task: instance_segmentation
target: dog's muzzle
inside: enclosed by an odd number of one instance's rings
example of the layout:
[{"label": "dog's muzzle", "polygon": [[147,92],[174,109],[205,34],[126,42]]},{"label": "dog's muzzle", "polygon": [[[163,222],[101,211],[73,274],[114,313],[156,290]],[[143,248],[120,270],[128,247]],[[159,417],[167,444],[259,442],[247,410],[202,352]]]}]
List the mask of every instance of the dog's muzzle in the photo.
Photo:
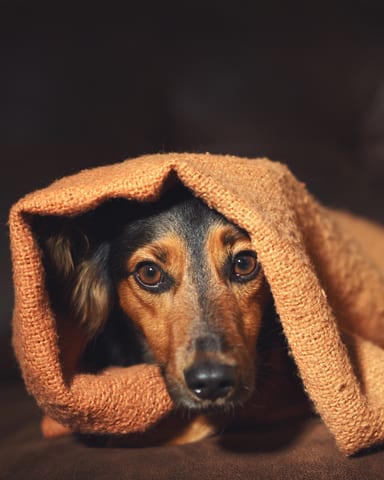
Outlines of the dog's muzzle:
[{"label": "dog's muzzle", "polygon": [[186,349],[187,357],[185,362],[180,362],[181,368],[177,377],[165,371],[165,377],[169,391],[176,405],[191,411],[195,410],[200,412],[215,413],[243,404],[252,394],[254,385],[254,366],[243,352],[230,347],[224,339],[217,334],[208,334],[195,339],[190,343],[191,347]]}]

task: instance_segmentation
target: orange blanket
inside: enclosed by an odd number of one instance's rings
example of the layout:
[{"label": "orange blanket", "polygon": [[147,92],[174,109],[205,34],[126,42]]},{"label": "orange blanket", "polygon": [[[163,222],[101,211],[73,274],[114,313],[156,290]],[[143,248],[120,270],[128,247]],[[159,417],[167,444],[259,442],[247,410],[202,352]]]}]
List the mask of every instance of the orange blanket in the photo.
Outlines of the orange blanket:
[{"label": "orange blanket", "polygon": [[384,441],[384,230],[370,223],[320,206],[284,165],[264,159],[250,159],[204,154],[162,154],[142,157],[117,164],[84,171],[57,181],[48,187],[28,195],[13,206],[10,216],[11,247],[13,258],[15,293],[15,308],[13,322],[13,343],[26,385],[44,411],[58,422],[74,431],[104,433],[125,433],[143,431],[167,414],[173,407],[159,371],[155,366],[142,365],[126,368],[112,368],[100,374],[82,374],[70,371],[81,340],[81,333],[69,319],[59,319],[52,310],[44,283],[44,274],[39,247],[33,229],[34,216],[47,214],[74,216],[95,208],[107,199],[119,197],[141,201],[155,201],[163,190],[180,181],[208,204],[249,232],[269,283],[288,343],[306,389],[318,412],[333,434],[340,449],[349,454]]}]

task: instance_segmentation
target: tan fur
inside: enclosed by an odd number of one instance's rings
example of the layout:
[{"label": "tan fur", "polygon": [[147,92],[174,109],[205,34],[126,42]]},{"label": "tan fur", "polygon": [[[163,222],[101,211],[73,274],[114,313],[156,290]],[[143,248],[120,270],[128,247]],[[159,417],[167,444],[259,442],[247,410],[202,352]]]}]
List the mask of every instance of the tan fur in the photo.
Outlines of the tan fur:
[{"label": "tan fur", "polygon": [[[108,439],[107,447],[142,447],[162,445],[180,445],[197,442],[212,435],[224,426],[223,420],[215,416],[208,417],[203,415],[198,415],[191,419],[184,418],[176,412],[172,412],[169,416],[162,420],[155,426],[144,433],[118,436],[113,436]],[[46,419],[46,424],[52,429],[55,425],[51,426]]]},{"label": "tan fur", "polygon": [[[155,357],[155,361],[164,367],[167,378],[176,384],[185,384],[184,372],[196,359],[196,353],[188,347],[200,328],[196,323],[199,316],[197,293],[191,280],[189,267],[191,260],[187,247],[181,238],[173,233],[139,249],[129,258],[128,271],[133,272],[137,264],[144,261],[153,261],[174,278],[175,283],[170,290],[159,295],[143,290],[131,275],[122,281],[117,289],[121,307],[127,315],[143,333]],[[255,349],[264,307],[268,300],[269,294],[262,271],[251,281],[244,283],[232,283],[223,273],[223,266],[228,257],[246,250],[253,250],[252,244],[247,236],[231,226],[218,224],[211,229],[208,236],[204,254],[209,265],[210,276],[207,280],[207,290],[217,313],[217,322],[230,347],[228,351],[213,354],[217,360],[230,365],[237,365],[241,373],[241,381],[244,386],[246,397],[253,388],[255,371],[256,353]],[[210,435],[227,423],[227,419],[201,415],[192,420],[178,419],[176,428],[174,422],[166,421],[155,431],[160,433],[161,441],[158,434],[152,432],[148,440],[176,444],[193,442]]]},{"label": "tan fur", "polygon": [[93,262],[88,261],[83,261],[79,266],[77,280],[75,287],[72,293],[72,303],[75,315],[81,326],[83,326],[87,332],[89,337],[94,336],[103,326],[107,319],[110,312],[110,300],[103,281],[99,278],[99,274]]},{"label": "tan fur", "polygon": [[[185,247],[178,237],[170,235],[140,249],[133,254],[128,263],[128,271],[133,271],[136,264],[143,261],[152,261],[157,263],[171,274],[176,281],[174,289],[159,295],[155,295],[142,289],[131,276],[122,281],[118,288],[118,294],[121,306],[127,315],[143,333],[159,363],[166,363],[171,355],[172,341],[174,334],[172,330],[172,324],[178,324],[178,335],[183,338],[183,327],[184,317],[182,313],[189,305],[187,298],[186,287],[184,279],[186,275],[185,268],[186,268]],[[175,338],[175,342],[181,342],[181,339]],[[180,319],[177,313],[180,312]]]},{"label": "tan fur", "polygon": [[[242,340],[251,354],[255,355],[256,340],[260,329],[261,319],[265,305],[269,297],[269,293],[262,270],[252,281],[240,284],[236,283],[231,283],[231,289],[227,289],[227,294],[218,295],[218,301],[222,303],[222,310],[239,307],[244,322],[240,326],[240,331],[242,334]],[[221,225],[214,228],[208,239],[207,246],[207,254],[210,261],[215,267],[213,271],[220,272],[220,266],[229,254],[233,256],[243,251],[254,250],[252,243],[246,235],[241,233],[229,225]],[[225,286],[225,280],[220,279],[218,274],[217,280],[221,285]]]}]

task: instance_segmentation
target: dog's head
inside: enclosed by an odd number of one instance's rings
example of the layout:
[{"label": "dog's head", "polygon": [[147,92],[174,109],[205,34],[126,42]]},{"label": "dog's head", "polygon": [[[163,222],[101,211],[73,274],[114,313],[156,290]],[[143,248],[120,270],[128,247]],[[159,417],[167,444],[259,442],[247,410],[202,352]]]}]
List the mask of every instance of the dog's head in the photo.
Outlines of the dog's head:
[{"label": "dog's head", "polygon": [[124,313],[127,321],[132,323],[147,347],[146,359],[160,365],[170,393],[177,405],[188,409],[208,411],[222,409],[245,401],[253,391],[255,374],[257,338],[260,330],[263,312],[269,299],[268,290],[261,267],[247,233],[191,195],[178,192],[176,196],[170,194],[154,206],[136,206],[135,213],[119,219],[120,227],[90,248],[87,235],[78,234],[77,248],[87,253],[75,252],[76,244],[63,233],[54,236],[47,242],[50,261],[58,275],[62,275],[69,291],[67,302],[75,316],[93,333],[101,329],[106,322],[113,322],[110,313],[115,302]]}]

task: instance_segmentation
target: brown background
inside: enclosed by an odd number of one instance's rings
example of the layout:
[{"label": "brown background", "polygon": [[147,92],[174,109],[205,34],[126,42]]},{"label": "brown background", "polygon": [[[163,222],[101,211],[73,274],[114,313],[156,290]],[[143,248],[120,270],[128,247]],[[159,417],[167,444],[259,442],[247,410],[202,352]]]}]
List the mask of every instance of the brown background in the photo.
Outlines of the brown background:
[{"label": "brown background", "polygon": [[14,377],[17,370],[10,349],[10,322],[13,300],[6,220],[10,206],[22,195],[44,185],[56,178],[83,168],[114,162],[143,153],[174,150],[181,151],[205,151],[252,156],[266,156],[287,163],[298,177],[324,202],[384,221],[384,9],[382,1],[323,2],[248,2],[236,3],[227,1],[161,2],[126,2],[126,10],[94,4],[40,3],[13,0],[0,2],[0,256],[0,376],[4,379]]}]

